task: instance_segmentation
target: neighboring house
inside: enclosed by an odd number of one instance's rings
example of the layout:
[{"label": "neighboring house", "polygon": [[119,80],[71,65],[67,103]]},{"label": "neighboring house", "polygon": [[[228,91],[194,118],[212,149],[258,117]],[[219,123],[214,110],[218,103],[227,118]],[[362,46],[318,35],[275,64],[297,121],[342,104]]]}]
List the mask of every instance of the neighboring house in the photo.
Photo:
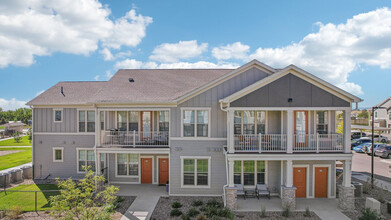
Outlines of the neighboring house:
[{"label": "neighboring house", "polygon": [[[332,85],[293,65],[278,70],[254,60],[236,69],[189,69],[119,70],[108,82],[60,82],[28,103],[33,109],[33,154],[34,178],[70,178],[83,178],[83,165],[88,165],[104,175],[111,184],[165,184],[169,180],[169,195],[224,196],[228,207],[236,208],[236,184],[243,184],[246,189],[254,189],[256,184],[267,184],[272,194],[281,197],[283,206],[289,205],[294,209],[296,197],[313,198],[319,197],[336,198],[336,160],[343,160],[345,173],[339,195],[342,208],[352,208],[351,164],[352,156],[350,148],[350,126],[351,104],[362,100]],[[344,129],[342,134],[336,132],[336,111],[343,112]]]},{"label": "neighboring house", "polygon": [[23,127],[25,124],[20,121],[14,122],[15,121],[10,121],[2,126],[4,126],[4,131],[6,136],[7,135],[9,136],[15,133],[16,132],[20,132],[22,135],[23,131]]},{"label": "neighboring house", "polygon": [[[391,128],[391,106],[387,108],[387,110],[386,123],[388,128]],[[388,133],[391,133],[391,131],[388,131]]]},{"label": "neighboring house", "polygon": [[[391,97],[390,97],[385,100],[374,107],[379,107],[379,109],[376,109],[374,112],[375,123],[375,127],[387,127],[389,123],[388,124],[389,119],[388,117],[388,113],[387,109],[391,107]],[[370,121],[372,121],[372,116],[371,119]]]}]

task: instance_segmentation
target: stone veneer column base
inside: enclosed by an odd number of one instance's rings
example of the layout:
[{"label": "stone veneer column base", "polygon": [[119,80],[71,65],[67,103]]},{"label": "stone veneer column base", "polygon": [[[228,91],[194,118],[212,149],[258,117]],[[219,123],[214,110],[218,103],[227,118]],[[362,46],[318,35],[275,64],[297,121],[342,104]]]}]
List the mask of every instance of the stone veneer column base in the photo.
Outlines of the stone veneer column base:
[{"label": "stone veneer column base", "polygon": [[353,185],[349,187],[343,186],[344,185],[339,185],[339,198],[338,196],[339,205],[338,203],[339,208],[345,211],[353,211],[355,208],[355,203],[354,192],[355,188]]},{"label": "stone veneer column base", "polygon": [[296,199],[295,195],[296,187],[288,187],[284,186],[282,187],[281,198],[282,202],[282,206],[284,209],[289,206],[290,210],[295,210],[296,206]]},{"label": "stone veneer column base", "polygon": [[237,189],[233,187],[227,187],[225,191],[226,191],[226,204],[227,208],[231,209],[232,210],[236,210],[237,208]]}]

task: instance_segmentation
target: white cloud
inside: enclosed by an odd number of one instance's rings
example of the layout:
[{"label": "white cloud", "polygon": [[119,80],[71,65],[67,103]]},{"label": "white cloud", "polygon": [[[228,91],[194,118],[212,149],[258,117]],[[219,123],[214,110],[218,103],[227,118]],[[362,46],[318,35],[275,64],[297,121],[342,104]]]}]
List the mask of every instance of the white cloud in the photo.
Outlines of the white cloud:
[{"label": "white cloud", "polygon": [[42,90],[38,92],[37,91],[36,96],[38,96],[44,92],[46,90]]},{"label": "white cloud", "polygon": [[309,34],[303,38],[300,42],[279,48],[259,48],[249,58],[255,58],[270,65],[281,67],[290,64],[294,64],[346,90],[358,95],[363,94],[362,87],[347,80],[350,73],[358,68],[361,64],[383,68],[391,68],[391,10],[387,8],[382,8],[366,13],[359,14],[350,19],[345,23],[336,25],[331,23],[327,24],[318,23],[319,27],[319,32]]},{"label": "white cloud", "polygon": [[19,108],[23,108],[28,107],[24,104],[26,104],[26,101],[17,100],[14,98],[13,98],[9,100],[1,98],[0,99],[0,108],[1,108],[5,111],[10,110],[14,110]]},{"label": "white cloud", "polygon": [[212,55],[219,60],[238,59],[245,59],[248,57],[248,53],[250,49],[251,48],[247,45],[245,45],[240,42],[236,42],[232,44],[227,44],[226,46],[216,47],[212,49]]},{"label": "white cloud", "polygon": [[205,61],[201,61],[193,63],[187,62],[165,63],[161,63],[159,64],[155,62],[144,62],[133,59],[125,59],[127,60],[119,61],[117,62],[114,67],[116,69],[192,69],[199,68],[197,69],[216,68],[226,68],[230,69],[233,68],[237,68],[239,65],[231,63],[219,62],[221,63],[214,63]]},{"label": "white cloud", "polygon": [[151,60],[167,63],[172,63],[177,62],[182,59],[187,59],[196,57],[200,55],[205,51],[207,50],[208,45],[209,44],[205,43],[198,44],[196,40],[191,40],[193,41],[180,41],[177,43],[166,43],[159,45],[156,47],[154,49],[151,56],[148,58]]},{"label": "white cloud", "polygon": [[98,81],[100,79],[100,75],[96,75],[94,78],[95,81]]},{"label": "white cloud", "polygon": [[53,1],[47,0],[14,0],[0,5],[0,69],[9,65],[28,66],[34,63],[34,56],[43,56],[58,52],[82,55],[87,55],[97,50],[101,41],[104,47],[118,49],[122,46],[127,46],[132,47],[137,46],[145,35],[145,29],[152,22],[152,18],[146,16],[138,15],[134,9],[130,10],[125,16],[113,21],[109,17],[111,13],[110,9],[96,0],[76,0],[72,1],[62,0]]},{"label": "white cloud", "polygon": [[109,79],[114,75],[109,71],[106,71],[105,76],[108,80]]},{"label": "white cloud", "polygon": [[102,54],[104,60],[107,61],[114,60],[114,57],[110,50],[107,48],[105,48],[101,50],[100,49],[99,53]]}]

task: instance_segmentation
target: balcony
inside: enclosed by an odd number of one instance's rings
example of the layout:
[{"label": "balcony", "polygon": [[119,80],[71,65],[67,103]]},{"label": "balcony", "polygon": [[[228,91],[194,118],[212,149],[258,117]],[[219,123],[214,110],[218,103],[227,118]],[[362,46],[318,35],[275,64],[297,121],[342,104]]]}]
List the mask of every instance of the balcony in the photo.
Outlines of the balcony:
[{"label": "balcony", "polygon": [[[267,152],[287,152],[287,134],[241,134],[234,136],[234,148],[235,152],[242,152],[249,153],[254,152],[258,153]],[[294,146],[292,147],[293,152],[312,152],[316,153],[325,152],[344,152],[344,140],[342,134],[306,134],[302,135],[294,134],[292,142]]]},{"label": "balcony", "polygon": [[143,132],[129,131],[131,132],[111,130],[113,131],[104,131],[102,136],[103,140],[102,145],[106,147],[134,147],[132,148],[139,147],[169,147],[169,136],[168,132],[159,132],[155,131],[151,132]]}]

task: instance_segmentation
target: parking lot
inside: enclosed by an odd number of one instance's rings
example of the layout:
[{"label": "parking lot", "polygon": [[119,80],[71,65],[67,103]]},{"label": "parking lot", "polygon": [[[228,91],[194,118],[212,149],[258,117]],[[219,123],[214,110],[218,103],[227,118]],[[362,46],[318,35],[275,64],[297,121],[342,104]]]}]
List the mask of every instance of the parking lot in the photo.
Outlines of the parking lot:
[{"label": "parking lot", "polygon": [[[371,171],[371,156],[366,154],[367,153],[359,153],[353,152],[352,171],[364,173],[370,175]],[[378,177],[380,179],[391,182],[391,159],[385,159],[378,157],[374,157],[374,161],[375,173]]]}]

